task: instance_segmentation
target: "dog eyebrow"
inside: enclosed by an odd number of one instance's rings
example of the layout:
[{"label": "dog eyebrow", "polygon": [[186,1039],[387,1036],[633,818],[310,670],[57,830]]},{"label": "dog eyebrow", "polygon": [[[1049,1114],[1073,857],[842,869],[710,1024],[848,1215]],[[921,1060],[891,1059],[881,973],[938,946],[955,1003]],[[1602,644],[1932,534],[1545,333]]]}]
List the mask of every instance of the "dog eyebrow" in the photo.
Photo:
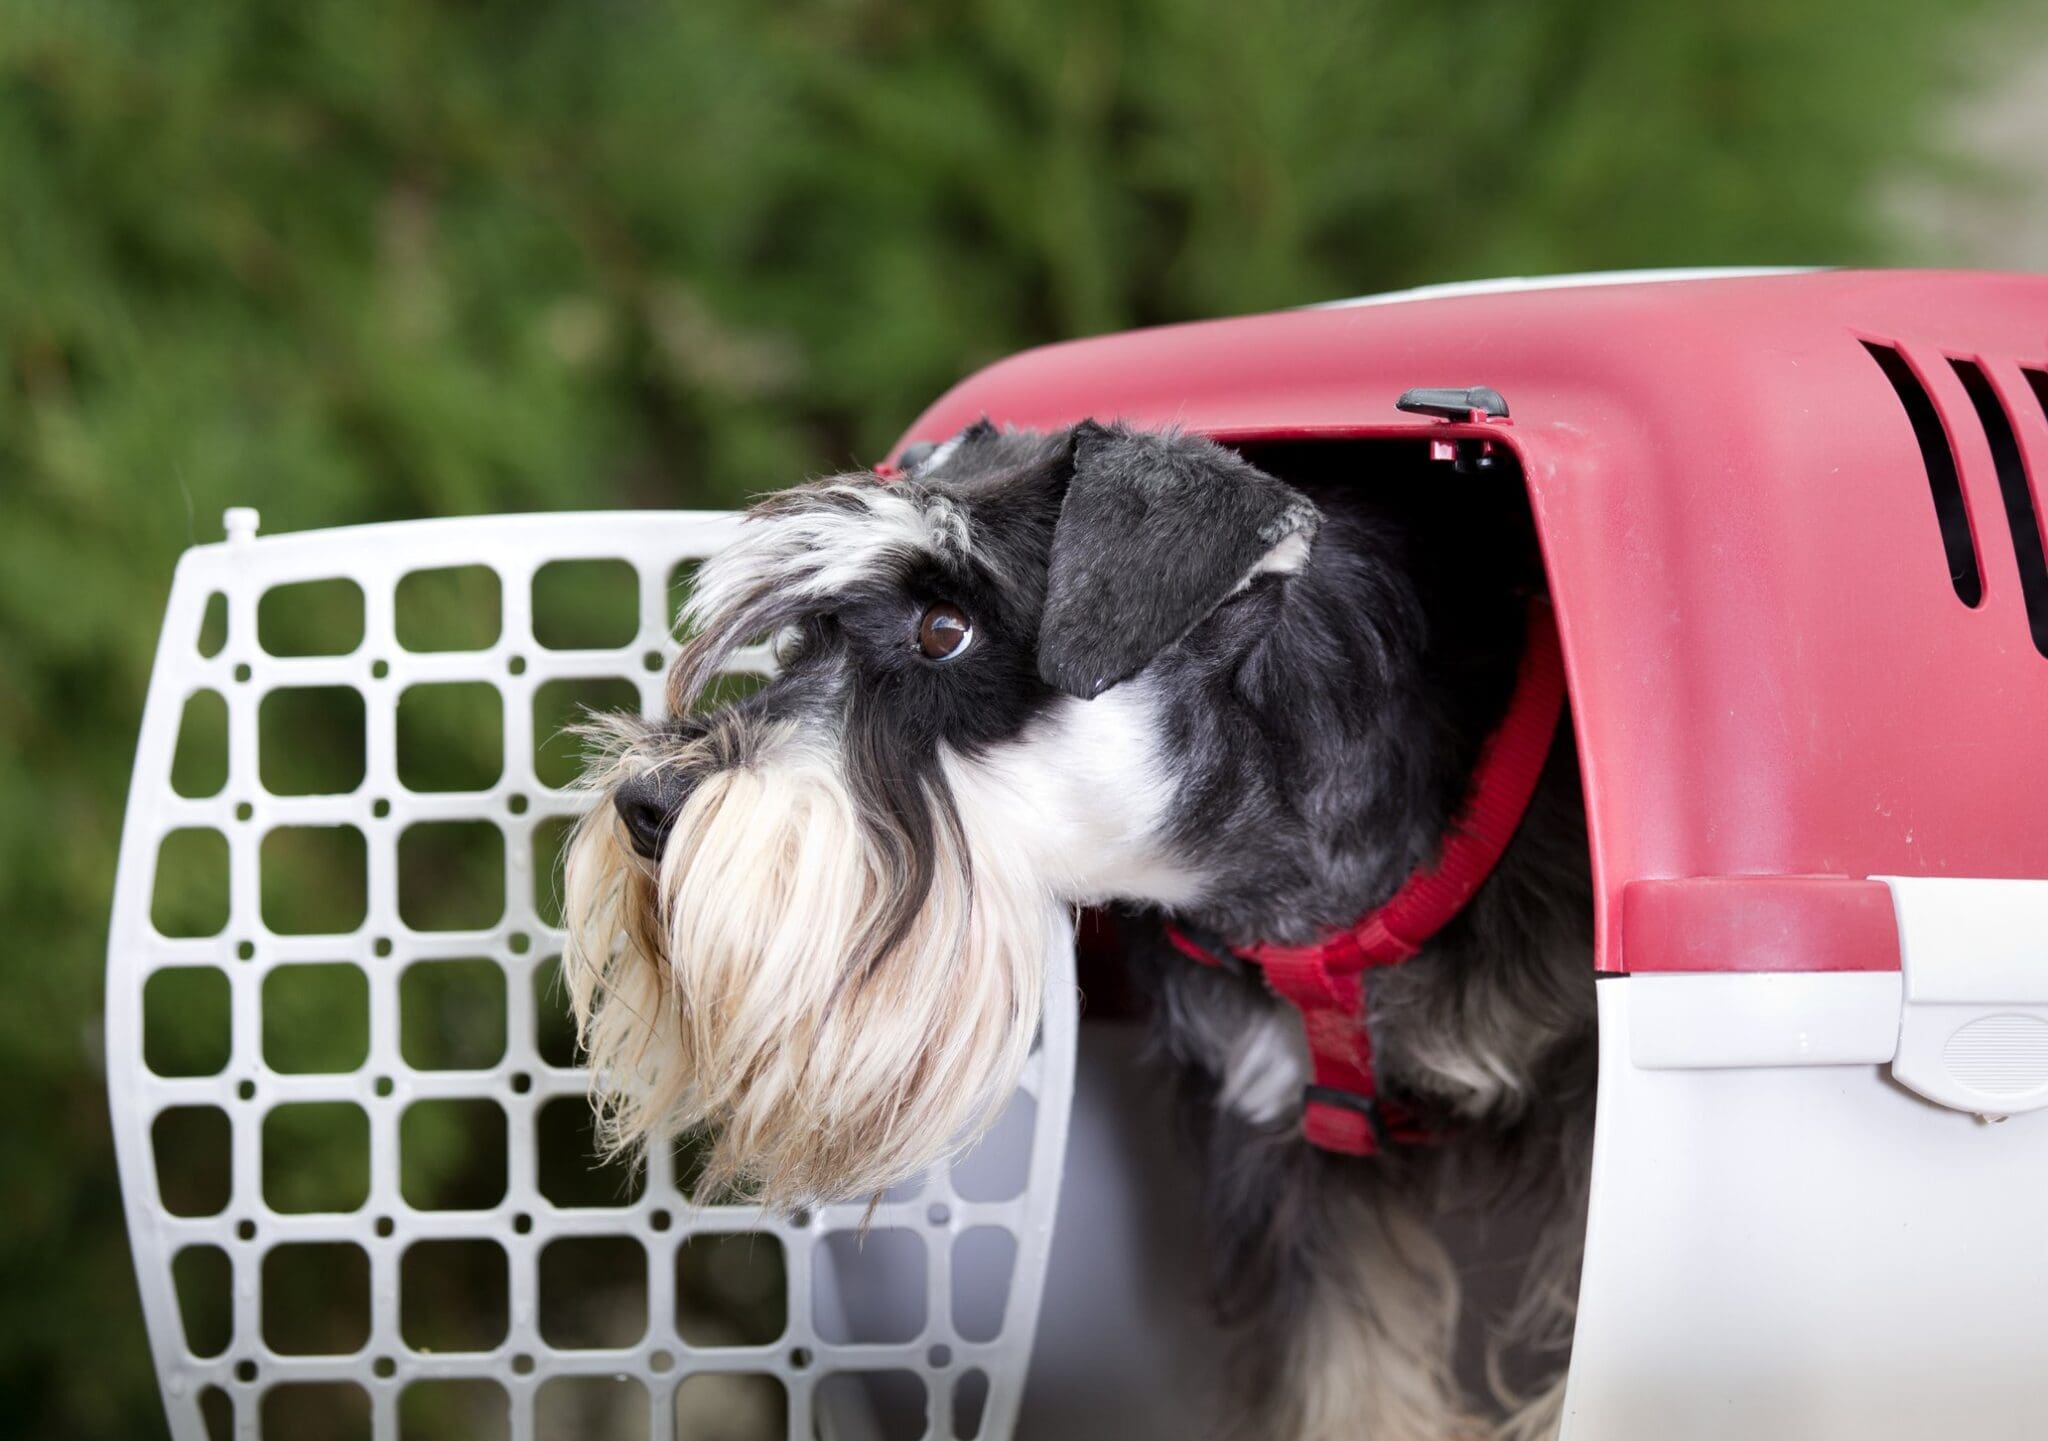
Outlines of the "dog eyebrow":
[{"label": "dog eyebrow", "polygon": [[725,654],[792,619],[807,608],[867,583],[895,578],[923,558],[958,563],[968,558],[972,534],[965,509],[952,498],[908,482],[885,485],[877,479],[852,476],[819,482],[759,503],[746,517],[739,539],[704,564],[678,622],[682,633],[691,636],[670,685],[671,706],[681,711]]},{"label": "dog eyebrow", "polygon": [[963,557],[972,549],[970,528],[967,516],[962,508],[946,497],[934,495],[927,498],[924,508],[924,517],[927,529],[941,551],[952,551]]},{"label": "dog eyebrow", "polygon": [[[953,550],[963,554],[971,547],[969,524],[961,507],[949,497],[907,481],[889,482],[853,475],[779,493],[757,503],[744,520],[795,527],[781,533],[793,550],[806,543],[819,549],[834,543],[863,545],[871,550],[888,540],[911,546],[923,545],[943,554]],[[895,531],[894,536],[864,535],[855,527],[868,520]],[[846,525],[845,533],[834,535],[836,521]]]}]

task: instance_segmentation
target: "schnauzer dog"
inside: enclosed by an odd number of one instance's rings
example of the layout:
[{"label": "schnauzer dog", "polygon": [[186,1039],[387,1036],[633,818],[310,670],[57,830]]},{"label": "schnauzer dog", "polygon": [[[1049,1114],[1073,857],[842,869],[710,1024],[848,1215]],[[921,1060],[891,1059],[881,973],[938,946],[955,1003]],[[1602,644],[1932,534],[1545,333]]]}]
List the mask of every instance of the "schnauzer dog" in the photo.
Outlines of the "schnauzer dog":
[{"label": "schnauzer dog", "polygon": [[[606,718],[596,804],[573,839],[565,872],[573,999],[612,1138],[627,1146],[709,1127],[708,1176],[780,1207],[875,1193],[939,1162],[986,1128],[1013,1089],[1037,1026],[1046,959],[1082,905],[1114,907],[1127,959],[1148,993],[1157,1049],[1177,1071],[1203,1169],[1217,1308],[1238,1339],[1233,1434],[1269,1441],[1543,1435],[1555,1422],[1576,1284],[1592,1101],[1591,910],[1583,813],[1560,689],[1528,702],[1542,630],[1541,570],[1519,501],[1483,505],[1457,475],[1389,485],[1342,445],[1237,452],[1196,436],[1087,422],[1059,434],[1001,431],[984,421],[909,462],[898,476],[843,475],[770,496],[698,575],[664,721]],[[1531,1235],[1522,1287],[1488,1347],[1492,1404],[1472,1402],[1454,1371],[1460,1276],[1439,1234],[1454,1192]],[[738,649],[769,637],[779,664],[770,684],[708,714],[699,695]],[[1506,813],[1483,817],[1474,774],[1495,770],[1512,719],[1522,754]]]}]

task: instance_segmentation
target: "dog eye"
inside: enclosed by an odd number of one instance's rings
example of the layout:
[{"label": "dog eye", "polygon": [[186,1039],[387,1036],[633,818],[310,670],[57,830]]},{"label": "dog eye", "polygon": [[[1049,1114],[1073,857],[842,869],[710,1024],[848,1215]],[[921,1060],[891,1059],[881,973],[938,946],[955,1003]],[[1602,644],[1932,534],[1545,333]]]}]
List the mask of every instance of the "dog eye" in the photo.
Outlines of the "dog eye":
[{"label": "dog eye", "polygon": [[941,661],[955,659],[967,650],[973,636],[972,623],[960,609],[950,604],[941,602],[930,606],[922,615],[918,630],[918,645],[925,657]]}]

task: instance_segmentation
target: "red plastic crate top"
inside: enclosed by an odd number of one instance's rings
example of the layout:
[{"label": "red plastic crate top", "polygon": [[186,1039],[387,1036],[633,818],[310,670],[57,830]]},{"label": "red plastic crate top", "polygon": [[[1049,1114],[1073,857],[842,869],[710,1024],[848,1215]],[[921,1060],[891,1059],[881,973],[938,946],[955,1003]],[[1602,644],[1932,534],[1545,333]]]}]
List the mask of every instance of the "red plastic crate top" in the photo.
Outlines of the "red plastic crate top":
[{"label": "red plastic crate top", "polygon": [[[1478,435],[1513,449],[1523,468],[1558,615],[1586,789],[1602,970],[1896,969],[1900,962],[1889,894],[1872,876],[2048,877],[2048,655],[2048,587],[2036,585],[2032,629],[2021,574],[2038,565],[2048,498],[2048,277],[1910,272],[1825,272],[1515,290],[1295,311],[1119,334],[1027,351],[973,375],[927,409],[901,442],[942,439],[984,414],[1000,423],[1049,429],[1089,417],[1183,426],[1228,441]],[[1448,422],[1400,413],[1394,401],[1408,388],[1485,386],[1507,398],[1507,421]],[[1954,518],[1946,548],[1922,438],[1952,454],[1969,536]],[[1952,578],[1949,547],[1962,545],[1979,581]],[[1467,483],[1447,465],[1438,484]],[[1909,407],[1922,394],[1920,436]]]}]

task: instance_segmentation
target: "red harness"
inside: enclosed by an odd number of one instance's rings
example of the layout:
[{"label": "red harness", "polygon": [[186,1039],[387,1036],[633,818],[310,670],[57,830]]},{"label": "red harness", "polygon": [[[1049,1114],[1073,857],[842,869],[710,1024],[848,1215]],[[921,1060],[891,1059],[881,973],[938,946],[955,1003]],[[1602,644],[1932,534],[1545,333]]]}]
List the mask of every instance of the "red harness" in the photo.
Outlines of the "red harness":
[{"label": "red harness", "polygon": [[[1406,961],[1459,913],[1498,863],[1529,805],[1555,733],[1566,689],[1552,607],[1541,598],[1532,602],[1516,687],[1504,718],[1482,747],[1463,811],[1445,839],[1436,866],[1416,869],[1393,897],[1344,931],[1303,947],[1260,944],[1219,948],[1262,969],[1268,986],[1300,1012],[1312,1060],[1312,1080],[1304,1093],[1303,1134],[1313,1145],[1335,1152],[1366,1157],[1391,1143],[1414,1144],[1436,1139],[1405,1106],[1381,1097],[1372,1052],[1365,971]],[[1216,948],[1204,947],[1170,922],[1166,934],[1179,951],[1204,965],[1226,964]]]}]

